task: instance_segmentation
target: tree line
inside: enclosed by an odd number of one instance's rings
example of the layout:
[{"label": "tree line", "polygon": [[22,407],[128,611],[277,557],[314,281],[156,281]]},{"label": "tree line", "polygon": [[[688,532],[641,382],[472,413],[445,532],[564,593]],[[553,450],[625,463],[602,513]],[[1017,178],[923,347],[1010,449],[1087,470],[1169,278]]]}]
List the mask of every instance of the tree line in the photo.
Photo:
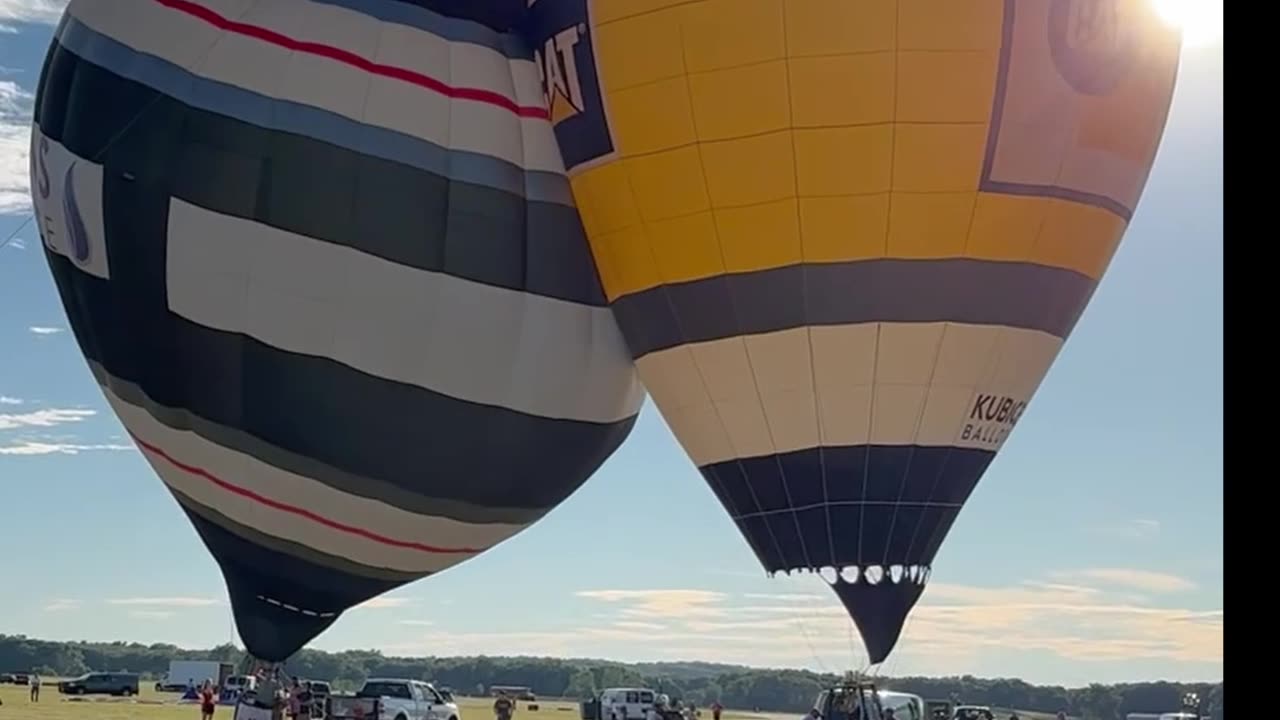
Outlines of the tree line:
[{"label": "tree line", "polygon": [[[392,657],[373,650],[353,650],[336,653],[304,649],[285,664],[289,674],[330,681],[339,689],[353,689],[370,676],[420,678],[465,694],[484,694],[490,685],[527,686],[543,697],[587,698],[607,687],[645,686],[704,707],[717,700],[726,707],[800,713],[809,708],[818,693],[837,677],[803,670],[750,668],[742,666],[692,662],[626,664],[601,660],[528,657]],[[881,678],[880,687],[918,694],[927,699],[951,699],[961,702],[1050,713],[1061,710],[1085,720],[1122,720],[1129,712],[1167,712],[1178,708],[1185,693],[1198,693],[1213,720],[1223,720],[1223,683],[1150,682],[1070,688],[1030,684],[1016,679],[986,679],[967,676]],[[230,644],[203,650],[182,649],[169,644],[54,642],[0,634],[0,672],[28,670],[56,676],[73,676],[92,671],[124,671],[140,673],[146,679],[157,678],[166,671],[171,659],[213,659],[243,664],[243,653]]]}]

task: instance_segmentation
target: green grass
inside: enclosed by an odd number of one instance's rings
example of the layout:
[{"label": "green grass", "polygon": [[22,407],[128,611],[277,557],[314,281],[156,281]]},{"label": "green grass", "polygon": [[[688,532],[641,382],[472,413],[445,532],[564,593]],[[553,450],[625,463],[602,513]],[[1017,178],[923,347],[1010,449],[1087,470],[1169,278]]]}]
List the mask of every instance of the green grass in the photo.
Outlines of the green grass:
[{"label": "green grass", "polygon": [[[192,704],[177,704],[180,694],[157,693],[145,683],[141,684],[139,697],[128,699],[94,696],[84,699],[73,699],[58,694],[56,687],[46,678],[39,703],[30,703],[28,688],[24,686],[0,685],[0,719],[43,720],[199,720],[198,707]],[[568,701],[540,701],[538,711],[529,711],[525,703],[521,703],[515,720],[578,720],[578,704]],[[461,720],[492,720],[491,699],[458,698]],[[214,719],[230,720],[233,708],[229,706],[219,706]],[[747,720],[748,714],[725,713],[725,720]]]},{"label": "green grass", "polygon": [[[40,703],[30,703],[26,686],[0,685],[0,720],[18,719],[23,720],[199,720],[198,707],[192,704],[178,704],[179,693],[157,693],[145,682],[141,684],[139,696],[128,699],[92,696],[84,699],[72,699],[59,694],[51,680],[47,679],[43,685]],[[574,701],[539,701],[538,711],[529,711],[523,702],[516,714],[516,720],[578,720],[578,706]],[[462,720],[492,720],[491,700],[480,698],[458,698]],[[794,717],[800,720],[800,713],[757,713],[726,711],[723,720],[756,720]],[[1018,715],[1026,720],[1053,720],[1053,714],[1028,713],[1019,711]],[[214,720],[230,720],[233,709],[229,706],[219,706]],[[1010,710],[995,710],[997,720],[1007,720]]]}]

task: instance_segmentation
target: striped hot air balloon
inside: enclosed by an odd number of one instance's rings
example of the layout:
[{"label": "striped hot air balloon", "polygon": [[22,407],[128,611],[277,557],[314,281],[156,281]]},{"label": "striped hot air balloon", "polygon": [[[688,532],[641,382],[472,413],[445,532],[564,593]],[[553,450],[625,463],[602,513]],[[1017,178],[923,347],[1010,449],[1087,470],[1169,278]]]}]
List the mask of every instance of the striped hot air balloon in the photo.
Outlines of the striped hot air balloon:
[{"label": "striped hot air balloon", "polygon": [[1155,18],[1145,0],[540,0],[528,20],[562,152],[604,286],[646,386],[671,428],[769,572],[820,569],[859,626],[872,663],[885,660],[923,589],[936,553],[959,511],[1019,418],[1083,311],[1136,208],[1160,139],[1176,74],[1179,38]]},{"label": "striped hot air balloon", "polygon": [[476,556],[531,524],[572,493],[628,436],[643,397],[621,334],[608,308],[579,222],[529,49],[481,13],[457,18],[431,9],[471,12],[465,3],[382,0],[72,0],[48,52],[39,86],[31,155],[35,207],[49,264],[78,343],[114,410],[223,569],[241,638],[259,660],[282,661],[358,602]]}]

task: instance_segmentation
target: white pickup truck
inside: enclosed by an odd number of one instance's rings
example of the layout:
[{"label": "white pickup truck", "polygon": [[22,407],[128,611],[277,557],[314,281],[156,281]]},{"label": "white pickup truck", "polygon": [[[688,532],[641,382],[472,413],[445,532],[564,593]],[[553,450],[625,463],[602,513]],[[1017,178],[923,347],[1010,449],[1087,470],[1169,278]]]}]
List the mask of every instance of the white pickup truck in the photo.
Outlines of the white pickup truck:
[{"label": "white pickup truck", "polygon": [[366,681],[361,689],[353,695],[333,695],[329,697],[326,717],[332,720],[460,720],[460,714],[456,703],[445,699],[431,684],[415,680],[401,679],[371,678]]}]

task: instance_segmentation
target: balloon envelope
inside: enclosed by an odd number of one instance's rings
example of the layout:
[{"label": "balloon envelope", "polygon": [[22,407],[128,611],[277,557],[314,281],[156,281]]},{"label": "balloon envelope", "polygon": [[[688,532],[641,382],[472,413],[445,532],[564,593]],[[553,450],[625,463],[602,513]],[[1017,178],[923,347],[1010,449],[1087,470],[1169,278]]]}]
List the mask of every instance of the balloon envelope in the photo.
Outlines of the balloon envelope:
[{"label": "balloon envelope", "polygon": [[653,400],[769,572],[821,568],[862,632],[872,662],[884,661],[923,588],[935,555],[961,507],[1017,422],[1101,278],[1139,199],[1162,132],[1176,74],[1179,39],[1139,0],[592,0],[540,1],[532,7],[531,33],[561,148],[607,294]]},{"label": "balloon envelope", "polygon": [[38,93],[32,152],[33,195],[46,255],[76,338],[110,404],[224,570],[239,630],[249,652],[262,660],[282,661],[356,603],[479,554],[534,522],[575,490],[628,435],[643,396],[624,342],[606,303],[571,196],[529,51],[507,34],[397,0],[110,0],[72,0],[46,58]]}]

